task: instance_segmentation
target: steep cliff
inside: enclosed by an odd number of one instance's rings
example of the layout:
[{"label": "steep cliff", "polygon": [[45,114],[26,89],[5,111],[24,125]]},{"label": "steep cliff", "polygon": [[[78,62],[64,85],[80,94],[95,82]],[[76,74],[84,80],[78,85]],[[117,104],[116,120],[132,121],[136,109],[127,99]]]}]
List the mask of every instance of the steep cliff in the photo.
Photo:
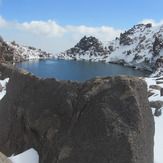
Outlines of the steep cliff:
[{"label": "steep cliff", "polygon": [[12,70],[7,88],[7,93],[0,102],[0,150],[7,155],[21,152],[29,148],[35,148],[39,153],[41,163],[49,162],[56,163],[100,163],[153,163],[153,149],[154,123],[152,114],[147,97],[147,87],[145,82],[135,77],[122,76],[108,77],[98,77],[85,82],[59,81],[55,79],[44,79],[37,77],[30,73],[24,70]]}]

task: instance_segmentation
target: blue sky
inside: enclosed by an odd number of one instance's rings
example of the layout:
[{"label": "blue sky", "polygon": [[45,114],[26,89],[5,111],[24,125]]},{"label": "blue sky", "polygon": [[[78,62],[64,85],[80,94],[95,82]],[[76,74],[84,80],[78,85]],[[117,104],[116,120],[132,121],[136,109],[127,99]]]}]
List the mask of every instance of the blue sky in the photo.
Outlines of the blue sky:
[{"label": "blue sky", "polygon": [[14,40],[20,44],[27,45],[32,45],[37,47],[42,48],[49,52],[56,52],[64,50],[74,45],[82,36],[87,35],[89,36],[92,35],[98,38],[102,41],[108,41],[119,35],[121,31],[122,32],[141,22],[149,22],[158,23],[162,22],[163,18],[163,12],[162,8],[163,4],[163,0],[116,0],[112,1],[106,0],[22,0],[0,0],[0,34],[5,40],[10,41]]}]

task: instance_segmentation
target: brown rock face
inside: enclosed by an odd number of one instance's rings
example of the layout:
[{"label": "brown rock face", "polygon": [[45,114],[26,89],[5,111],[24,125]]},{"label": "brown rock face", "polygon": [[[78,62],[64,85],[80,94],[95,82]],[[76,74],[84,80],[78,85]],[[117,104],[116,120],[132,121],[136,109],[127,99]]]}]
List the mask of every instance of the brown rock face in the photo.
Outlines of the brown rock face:
[{"label": "brown rock face", "polygon": [[85,82],[59,81],[52,79],[45,79],[39,78],[24,70],[14,70],[7,86],[7,93],[0,103],[0,150],[7,155],[15,153],[19,153],[29,148],[34,148],[39,152],[40,158],[40,163],[153,163],[153,148],[154,122],[147,98],[147,91],[145,82],[135,77],[122,76],[108,77],[98,77]]},{"label": "brown rock face", "polygon": [[9,47],[5,41],[3,41],[3,39],[0,35],[0,62],[9,62],[13,61],[13,49]]}]

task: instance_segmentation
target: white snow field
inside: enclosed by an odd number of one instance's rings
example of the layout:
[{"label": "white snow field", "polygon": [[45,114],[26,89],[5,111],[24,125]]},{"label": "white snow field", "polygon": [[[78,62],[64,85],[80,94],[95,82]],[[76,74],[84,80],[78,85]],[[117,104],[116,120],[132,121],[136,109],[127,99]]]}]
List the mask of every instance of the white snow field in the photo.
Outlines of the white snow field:
[{"label": "white snow field", "polygon": [[9,157],[9,160],[13,161],[11,162],[14,163],[39,163],[39,156],[37,152],[37,151],[32,148],[20,154],[13,156]]},{"label": "white snow field", "polygon": [[9,79],[10,78],[7,78],[3,80],[0,80],[0,84],[2,85],[3,88],[1,93],[0,91],[0,100],[3,98],[6,93],[6,84],[8,83]]}]

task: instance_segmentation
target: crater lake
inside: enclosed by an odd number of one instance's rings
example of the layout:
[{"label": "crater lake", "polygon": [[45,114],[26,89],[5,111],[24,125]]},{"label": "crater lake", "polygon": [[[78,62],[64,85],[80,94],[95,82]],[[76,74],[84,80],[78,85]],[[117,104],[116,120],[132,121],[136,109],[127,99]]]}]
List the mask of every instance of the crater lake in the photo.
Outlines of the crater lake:
[{"label": "crater lake", "polygon": [[36,75],[43,78],[55,78],[59,80],[68,80],[81,81],[85,81],[91,78],[98,76],[122,75],[141,76],[147,76],[151,74],[151,72],[147,71],[143,71],[121,65],[109,63],[93,62],[86,61],[66,60],[48,59],[46,60],[33,60],[22,62],[16,65],[17,68],[23,68]]}]

